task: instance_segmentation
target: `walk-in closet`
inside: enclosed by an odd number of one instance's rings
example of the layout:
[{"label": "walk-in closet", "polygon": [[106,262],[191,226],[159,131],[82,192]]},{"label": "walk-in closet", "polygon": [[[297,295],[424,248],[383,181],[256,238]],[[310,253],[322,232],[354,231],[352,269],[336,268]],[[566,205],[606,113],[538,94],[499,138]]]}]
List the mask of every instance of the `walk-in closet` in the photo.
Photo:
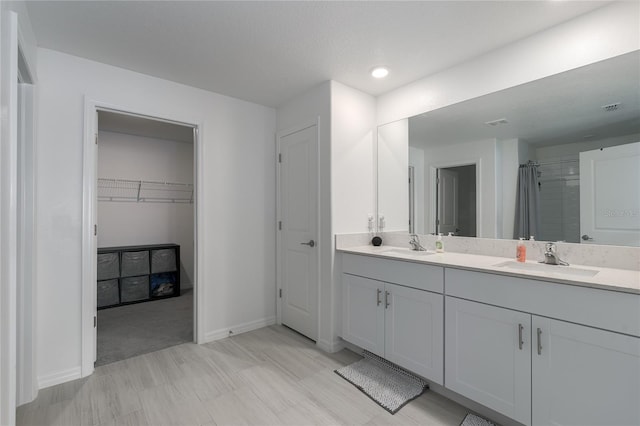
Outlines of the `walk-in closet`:
[{"label": "walk-in closet", "polygon": [[194,340],[194,128],[173,123],[111,111],[98,111],[97,208],[97,324],[97,343],[96,366],[107,364]]}]

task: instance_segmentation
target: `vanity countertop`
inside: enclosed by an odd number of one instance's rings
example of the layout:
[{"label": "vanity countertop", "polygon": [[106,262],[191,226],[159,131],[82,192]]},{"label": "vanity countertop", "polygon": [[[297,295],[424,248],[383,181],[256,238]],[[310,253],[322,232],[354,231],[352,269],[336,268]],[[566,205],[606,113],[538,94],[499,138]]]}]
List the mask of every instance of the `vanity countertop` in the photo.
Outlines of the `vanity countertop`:
[{"label": "vanity countertop", "polygon": [[[524,270],[501,266],[495,266],[505,262],[515,261],[515,259],[502,257],[450,252],[436,253],[429,251],[427,255],[413,253],[409,250],[404,248],[389,246],[376,247],[368,245],[337,249],[339,252],[382,257],[383,258],[399,260],[481,272],[488,272],[502,275],[533,279],[564,284],[582,286],[627,293],[640,294],[640,272],[633,270],[618,269],[576,265],[570,265],[570,268],[579,269],[579,272],[598,271],[594,276],[574,276],[561,273],[563,266],[549,266],[549,269],[558,268],[559,273],[551,271]],[[526,261],[527,266],[534,268],[538,261]]]}]

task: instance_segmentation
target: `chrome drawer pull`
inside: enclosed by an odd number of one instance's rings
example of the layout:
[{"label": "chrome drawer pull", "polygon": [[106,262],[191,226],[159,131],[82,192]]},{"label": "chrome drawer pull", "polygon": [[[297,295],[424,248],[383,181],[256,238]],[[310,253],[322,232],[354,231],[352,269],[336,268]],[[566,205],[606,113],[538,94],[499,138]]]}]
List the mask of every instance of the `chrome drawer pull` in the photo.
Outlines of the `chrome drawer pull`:
[{"label": "chrome drawer pull", "polygon": [[519,342],[519,350],[522,350],[523,348],[523,328],[524,328],[522,324],[518,324]]},{"label": "chrome drawer pull", "polygon": [[538,355],[541,355],[542,349],[541,338],[542,330],[539,328],[537,328],[537,349]]}]

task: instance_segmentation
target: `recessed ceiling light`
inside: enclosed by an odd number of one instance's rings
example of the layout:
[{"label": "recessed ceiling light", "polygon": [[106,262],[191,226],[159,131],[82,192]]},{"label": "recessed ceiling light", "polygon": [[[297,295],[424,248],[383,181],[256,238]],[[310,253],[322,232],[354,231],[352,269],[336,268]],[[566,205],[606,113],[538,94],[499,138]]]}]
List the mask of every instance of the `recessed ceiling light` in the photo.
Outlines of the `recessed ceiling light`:
[{"label": "recessed ceiling light", "polygon": [[388,69],[384,67],[376,67],[371,71],[371,75],[375,78],[379,78],[378,79],[386,77],[389,73]]}]

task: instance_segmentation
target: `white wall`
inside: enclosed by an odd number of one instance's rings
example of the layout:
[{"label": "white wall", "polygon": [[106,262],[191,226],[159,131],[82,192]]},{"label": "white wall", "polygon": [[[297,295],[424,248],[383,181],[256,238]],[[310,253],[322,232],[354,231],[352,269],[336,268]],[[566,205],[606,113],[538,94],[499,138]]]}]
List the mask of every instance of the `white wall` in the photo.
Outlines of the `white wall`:
[{"label": "white wall", "polygon": [[414,220],[415,222],[414,233],[419,234],[426,234],[427,225],[426,220],[428,206],[425,195],[425,164],[424,149],[409,145],[409,165],[414,167]]},{"label": "white wall", "polygon": [[[273,109],[160,79],[45,49],[38,49],[39,92],[38,107],[38,268],[39,354],[39,376],[41,385],[49,385],[79,377],[81,362],[81,288],[83,119],[85,98],[148,114],[201,125],[202,198],[197,201],[202,219],[197,229],[201,245],[199,285],[204,292],[204,338],[211,339],[227,336],[229,329],[258,327],[275,321],[275,160],[274,149],[275,113]],[[251,255],[247,255],[247,241],[251,244]]]},{"label": "white wall", "polygon": [[494,139],[466,143],[452,144],[425,148],[425,187],[426,199],[430,200],[427,215],[428,233],[435,233],[435,169],[445,167],[453,167],[463,165],[476,164],[476,179],[478,188],[476,196],[477,200],[477,218],[478,226],[476,230],[478,237],[487,238],[496,238],[497,228],[496,212],[498,198],[496,188],[498,166],[496,160],[497,143]]},{"label": "white wall", "polygon": [[385,224],[384,232],[407,231],[409,214],[408,183],[409,149],[409,123],[406,119],[390,123],[378,129],[378,214],[384,216]]},{"label": "white wall", "polygon": [[282,131],[319,119],[319,140],[320,152],[319,163],[320,183],[319,264],[319,321],[318,346],[331,352],[340,348],[340,344],[337,336],[339,324],[339,305],[336,294],[341,290],[337,271],[339,266],[334,265],[334,237],[336,233],[367,232],[367,215],[374,212],[374,178],[375,98],[336,82],[329,80],[288,102],[277,110],[277,130]]},{"label": "white wall", "polygon": [[333,219],[333,233],[367,232],[368,226],[368,214],[375,214],[374,189],[374,182],[376,171],[374,166],[375,100],[376,98],[332,80],[331,85],[331,163]]},{"label": "white wall", "polygon": [[[375,149],[375,98],[371,96],[332,80],[331,85],[331,189],[332,219],[331,242],[335,242],[335,234],[344,233],[359,233],[368,231],[368,215],[375,214],[375,177],[376,173],[374,157]],[[338,337],[340,333],[342,308],[341,303],[342,285],[341,277],[342,265],[340,256],[332,258],[332,281],[330,298],[324,300],[325,305],[321,305],[330,323],[323,326],[322,330],[329,330],[329,334],[322,336],[321,345],[325,350],[334,351],[342,347]],[[335,254],[332,246],[331,253]]]},{"label": "white wall", "polygon": [[506,46],[472,60],[417,81],[378,97],[377,122],[382,124],[415,115],[555,74],[605,59],[640,49],[640,1],[616,2],[532,36]]},{"label": "white wall", "polygon": [[[181,270],[181,288],[191,288],[194,276],[194,205],[189,203],[149,203],[98,201],[98,247],[172,243],[180,244]],[[141,180],[193,184],[193,144],[124,134],[100,130],[98,149],[98,178]]]}]

